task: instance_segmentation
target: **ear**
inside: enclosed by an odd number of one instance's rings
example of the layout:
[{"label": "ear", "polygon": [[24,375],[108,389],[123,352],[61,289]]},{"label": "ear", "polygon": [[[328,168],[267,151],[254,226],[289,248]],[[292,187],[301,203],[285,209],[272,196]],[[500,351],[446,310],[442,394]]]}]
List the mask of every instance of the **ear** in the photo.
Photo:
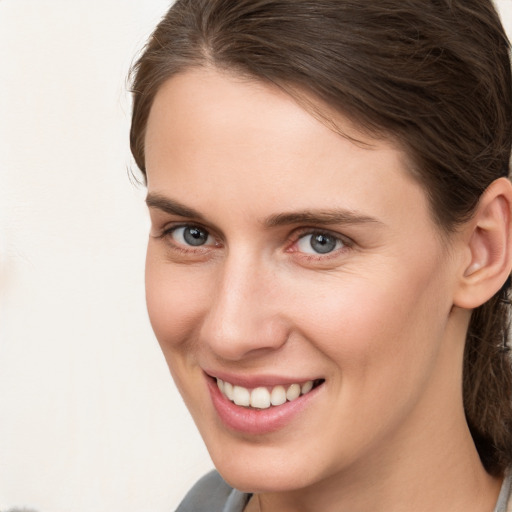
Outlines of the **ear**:
[{"label": "ear", "polygon": [[464,245],[464,256],[461,268],[461,275],[454,299],[454,305],[467,309],[473,309],[483,304],[495,294],[503,285],[510,274],[512,266],[512,185],[507,178],[499,178],[488,187],[482,196],[472,219],[466,223],[462,230]]}]

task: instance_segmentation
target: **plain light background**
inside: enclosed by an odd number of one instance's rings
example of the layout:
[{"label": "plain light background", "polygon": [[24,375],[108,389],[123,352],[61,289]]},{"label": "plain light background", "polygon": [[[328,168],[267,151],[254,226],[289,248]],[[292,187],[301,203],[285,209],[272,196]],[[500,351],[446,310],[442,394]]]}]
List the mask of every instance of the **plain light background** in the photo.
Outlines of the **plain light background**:
[{"label": "plain light background", "polygon": [[[171,3],[166,0],[0,0],[0,512],[13,507],[26,507],[42,512],[165,512],[173,510],[194,481],[212,467],[203,444],[174,387],[146,316],[144,300],[143,272],[148,220],[143,201],[145,190],[130,182],[128,168],[133,165],[128,146],[130,103],[126,80],[130,64],[152,29]],[[512,0],[497,0],[507,30],[512,37]]]}]

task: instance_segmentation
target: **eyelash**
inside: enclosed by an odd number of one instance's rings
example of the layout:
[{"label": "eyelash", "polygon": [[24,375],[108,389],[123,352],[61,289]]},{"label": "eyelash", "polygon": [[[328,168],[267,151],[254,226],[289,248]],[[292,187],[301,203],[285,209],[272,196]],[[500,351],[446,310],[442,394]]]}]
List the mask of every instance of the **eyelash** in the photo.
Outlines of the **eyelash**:
[{"label": "eyelash", "polygon": [[[294,232],[290,238],[290,245],[287,250],[287,252],[296,253],[301,253],[301,257],[309,261],[325,261],[329,259],[339,257],[341,253],[343,253],[351,249],[353,245],[353,241],[347,237],[328,230],[315,228],[302,228]],[[324,253],[309,253],[299,250],[297,246],[301,240],[314,235],[318,235],[325,236],[334,240],[336,244],[336,247],[331,251]]]},{"label": "eyelash", "polygon": [[[291,253],[300,253],[302,257],[309,261],[324,261],[331,258],[338,257],[340,253],[345,252],[353,247],[353,241],[347,237],[331,231],[315,228],[299,228],[293,232],[288,241],[286,252]],[[172,250],[185,254],[201,254],[210,248],[222,247],[222,243],[206,228],[198,224],[181,224],[175,225],[165,228],[161,234],[155,237],[161,239],[167,239]],[[297,244],[303,239],[314,235],[318,235],[333,239],[336,245],[333,250],[325,253],[308,253],[297,248]],[[208,236],[207,240],[212,237],[215,244],[204,244],[196,246],[179,243],[172,238],[179,229],[186,229],[184,228],[195,229],[205,232]]]},{"label": "eyelash", "polygon": [[212,244],[204,244],[196,246],[183,244],[177,242],[173,239],[173,235],[180,229],[186,229],[184,228],[194,229],[194,228],[204,232],[208,235],[208,238],[212,237],[215,242],[213,245],[215,247],[220,247],[221,245],[215,237],[211,234],[209,230],[198,224],[179,224],[177,225],[173,225],[164,229],[161,234],[155,237],[159,239],[166,239],[171,247],[171,249],[185,254],[196,253],[204,253],[206,249],[212,247]]}]

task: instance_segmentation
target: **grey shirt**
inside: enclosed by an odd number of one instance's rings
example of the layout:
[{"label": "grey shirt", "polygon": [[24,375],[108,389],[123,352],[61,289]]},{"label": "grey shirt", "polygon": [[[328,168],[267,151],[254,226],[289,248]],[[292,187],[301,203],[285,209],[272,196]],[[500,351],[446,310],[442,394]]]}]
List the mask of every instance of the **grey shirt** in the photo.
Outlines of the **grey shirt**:
[{"label": "grey shirt", "polygon": [[[221,477],[216,471],[212,471],[200,479],[190,491],[175,512],[242,512],[251,496],[250,494],[243,493],[230,487]],[[509,471],[505,477],[497,503],[494,512],[512,512],[512,471]]]},{"label": "grey shirt", "polygon": [[188,493],[185,498],[176,510],[176,512],[242,512],[251,496],[230,487],[221,477],[218,472],[212,471],[201,478]]}]

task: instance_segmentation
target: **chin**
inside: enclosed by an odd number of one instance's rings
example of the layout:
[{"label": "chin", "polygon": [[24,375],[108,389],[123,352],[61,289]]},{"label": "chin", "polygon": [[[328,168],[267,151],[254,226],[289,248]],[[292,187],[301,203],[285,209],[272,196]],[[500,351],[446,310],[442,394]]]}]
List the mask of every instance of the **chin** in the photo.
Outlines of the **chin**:
[{"label": "chin", "polygon": [[326,469],[317,466],[310,455],[303,453],[298,449],[293,450],[294,454],[290,456],[290,450],[283,447],[261,444],[237,449],[231,445],[229,449],[223,449],[217,445],[215,449],[209,451],[216,468],[226,482],[233,487],[241,491],[250,493],[261,492],[285,492],[307,487],[315,483]]},{"label": "chin", "polygon": [[300,469],[284,468],[277,470],[271,467],[267,464],[266,467],[247,467],[251,464],[247,461],[244,461],[243,467],[227,467],[222,463],[215,466],[225,481],[231,486],[243,492],[250,493],[257,493],[288,492],[297,489],[307,487],[313,483],[308,480]]}]

